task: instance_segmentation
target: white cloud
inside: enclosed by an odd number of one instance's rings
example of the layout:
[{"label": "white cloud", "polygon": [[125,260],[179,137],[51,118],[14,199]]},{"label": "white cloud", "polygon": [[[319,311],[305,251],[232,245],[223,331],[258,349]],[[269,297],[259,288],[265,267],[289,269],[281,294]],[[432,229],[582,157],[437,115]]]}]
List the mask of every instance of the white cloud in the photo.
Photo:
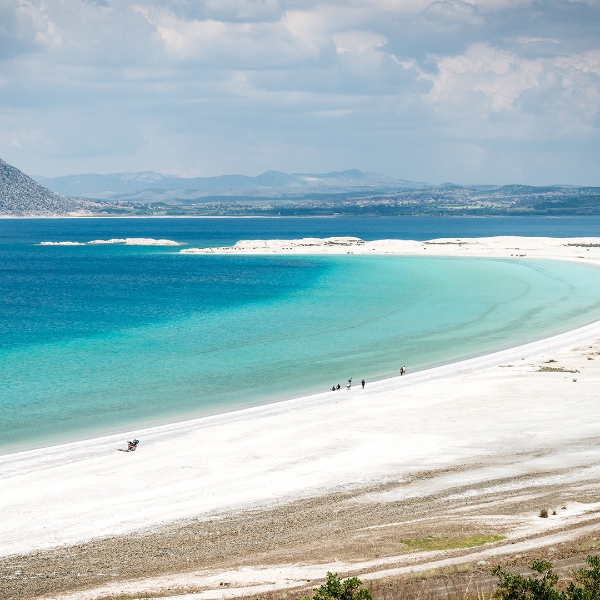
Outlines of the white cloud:
[{"label": "white cloud", "polygon": [[535,0],[469,0],[471,4],[476,6],[485,12],[495,12],[520,8],[527,7],[534,4]]},{"label": "white cloud", "polygon": [[556,87],[552,94],[557,121],[556,125],[564,136],[575,135],[594,135],[598,129],[598,118],[600,111],[600,49],[580,54],[560,57],[552,61],[554,67],[550,72],[555,82]]},{"label": "white cloud", "polygon": [[386,45],[387,41],[386,37],[377,33],[366,31],[350,31],[333,34],[332,38],[335,44],[337,54],[343,54],[358,55],[373,51]]},{"label": "white cloud", "polygon": [[473,96],[482,97],[484,106],[493,111],[499,111],[511,108],[523,91],[537,87],[539,83],[538,79],[543,70],[541,62],[520,57],[510,52],[495,48],[485,43],[472,44],[465,54],[457,56],[440,58],[437,62],[439,73],[431,78],[433,86],[427,97],[431,102],[445,104],[475,104]]},{"label": "white cloud", "polygon": [[[536,44],[540,43],[561,44],[558,40],[552,38],[536,37],[532,37],[522,36],[513,40],[520,44]],[[504,41],[512,41],[509,37]]]},{"label": "white cloud", "polygon": [[473,44],[462,55],[437,58],[438,74],[420,76],[433,82],[432,88],[424,97],[435,109],[440,119],[444,119],[457,137],[460,130],[465,131],[467,137],[537,141],[579,140],[598,140],[600,118],[600,50],[554,57],[546,55],[533,60],[487,44]]},{"label": "white cloud", "polygon": [[431,3],[419,16],[419,21],[429,27],[445,31],[462,27],[473,27],[483,25],[485,21],[477,7],[471,3],[458,0],[444,0]]},{"label": "white cloud", "polygon": [[584,73],[593,73],[600,74],[600,49],[596,50],[592,50],[581,54],[560,57],[555,59],[554,63],[558,68],[566,70],[571,69],[575,69]]},{"label": "white cloud", "polygon": [[60,33],[59,28],[49,15],[46,6],[42,3],[36,3],[25,0],[20,0],[18,11],[30,19],[35,32],[35,40],[40,44],[52,47],[60,45],[62,41],[62,37]]},{"label": "white cloud", "polygon": [[282,10],[278,0],[205,0],[204,4],[207,15],[215,19],[226,20],[249,21],[268,20],[277,19],[280,17]]},{"label": "white cloud", "polygon": [[396,15],[400,17],[413,17],[419,14],[436,1],[437,0],[370,0],[370,4],[379,10]]},{"label": "white cloud", "polygon": [[177,17],[174,13],[164,10],[151,10],[136,5],[135,10],[145,16],[148,22],[156,28],[156,37],[164,46],[166,52],[171,58],[186,60],[190,59],[219,61],[215,64],[235,69],[243,65],[260,69],[320,56],[322,44],[331,42],[319,34],[319,28],[312,15],[295,12],[284,14],[279,21],[251,22],[220,21],[212,19],[188,20]]}]

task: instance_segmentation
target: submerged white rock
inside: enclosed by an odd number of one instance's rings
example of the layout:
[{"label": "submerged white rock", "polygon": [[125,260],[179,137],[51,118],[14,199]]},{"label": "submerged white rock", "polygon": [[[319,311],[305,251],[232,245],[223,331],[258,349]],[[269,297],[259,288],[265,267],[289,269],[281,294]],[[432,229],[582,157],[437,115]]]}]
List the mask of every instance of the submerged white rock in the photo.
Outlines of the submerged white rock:
[{"label": "submerged white rock", "polygon": [[37,245],[44,246],[78,246],[93,245],[116,244],[138,246],[180,246],[185,244],[173,240],[148,238],[113,238],[106,240],[92,240],[88,242],[58,241],[60,242],[46,241],[41,242]]},{"label": "submerged white rock", "polygon": [[108,244],[117,244],[143,246],[179,246],[184,244],[176,241],[165,239],[143,238],[114,238],[106,240],[93,240],[88,243],[93,245]]},{"label": "submerged white rock", "polygon": [[43,241],[45,242],[41,242],[37,245],[44,246],[81,246],[86,245],[86,244],[82,242],[64,241],[57,242],[47,241]]}]

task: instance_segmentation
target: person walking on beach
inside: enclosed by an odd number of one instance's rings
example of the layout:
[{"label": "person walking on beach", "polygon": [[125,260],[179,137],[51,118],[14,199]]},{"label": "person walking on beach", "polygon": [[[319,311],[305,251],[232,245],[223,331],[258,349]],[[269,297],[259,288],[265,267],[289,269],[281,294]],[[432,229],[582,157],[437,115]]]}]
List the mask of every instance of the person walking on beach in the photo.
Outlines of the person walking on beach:
[{"label": "person walking on beach", "polygon": [[404,366],[402,366],[400,370],[400,375],[403,376],[406,372],[406,367]]},{"label": "person walking on beach", "polygon": [[363,378],[361,383],[362,385],[362,389],[366,388],[365,387],[365,383],[366,383],[364,379]]},{"label": "person walking on beach", "polygon": [[348,381],[347,388],[347,389],[351,389],[352,379],[351,377]]}]

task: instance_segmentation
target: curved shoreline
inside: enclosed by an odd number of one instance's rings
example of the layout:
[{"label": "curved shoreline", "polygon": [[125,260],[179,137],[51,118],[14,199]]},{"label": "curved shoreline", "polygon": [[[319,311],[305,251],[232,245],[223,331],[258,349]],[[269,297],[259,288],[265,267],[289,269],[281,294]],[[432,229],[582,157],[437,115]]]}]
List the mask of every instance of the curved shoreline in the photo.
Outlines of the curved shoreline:
[{"label": "curved shoreline", "polygon": [[[415,398],[436,398],[434,404],[457,403],[454,410],[463,410],[456,398],[473,383],[473,379],[495,380],[500,364],[537,360],[551,352],[564,354],[570,345],[593,344],[600,335],[600,321],[541,340],[398,377],[387,378],[367,384],[367,389],[322,393],[139,430],[134,434],[142,440],[139,452],[129,455],[114,451],[124,441],[121,433],[0,456],[0,479],[7,491],[0,500],[0,511],[6,516],[0,528],[0,537],[6,541],[2,552],[9,553],[47,547],[60,543],[72,543],[108,534],[124,534],[153,524],[211,514],[217,510],[232,509],[322,493],[348,485],[361,485],[390,477],[402,477],[403,472],[423,462],[436,462],[435,444],[417,460],[410,452],[400,462],[376,451],[377,437],[398,417],[396,407],[412,411],[416,423],[422,418],[429,400],[423,403]],[[519,248],[527,242],[527,252],[545,253],[547,258],[575,259],[582,246],[567,246],[563,243],[590,244],[587,262],[600,262],[600,238],[550,239],[519,238]],[[115,517],[105,493],[96,498],[94,491],[103,487],[104,471],[115,469],[110,495],[123,488],[123,499],[128,498],[127,481],[138,478],[146,491],[143,510],[131,510],[123,500],[115,500],[124,512]],[[489,252],[491,245],[507,253],[518,238],[472,239],[469,244],[428,244],[445,255],[465,255],[466,248]],[[169,473],[165,483],[186,491],[187,498],[165,509],[159,473],[174,466],[192,469],[190,475]],[[42,506],[57,517],[26,537],[17,532],[26,525],[21,517],[25,502],[36,515]],[[354,454],[353,443],[362,448],[370,464],[367,475],[362,468],[347,466]],[[50,500],[56,485],[73,486],[74,498],[63,503]],[[365,404],[371,411],[373,435],[363,435],[353,422],[365,418]],[[245,479],[243,465],[251,469],[259,485],[248,488],[238,482]],[[422,252],[423,243],[397,240],[380,244],[397,247],[411,245]],[[498,392],[486,391],[487,402],[499,402]],[[501,378],[513,383],[523,376],[512,376],[504,369]],[[205,480],[190,477],[196,469],[204,470]],[[283,479],[272,480],[273,469],[285,472]],[[339,424],[339,431],[330,431],[330,419]],[[345,405],[341,416],[334,406],[340,401]],[[211,489],[212,500],[204,498],[203,489]],[[456,459],[449,453],[442,459],[444,464]],[[290,439],[296,439],[298,448],[287,448]],[[88,497],[90,505],[80,504],[78,497]],[[248,452],[256,452],[256,458],[248,461]],[[563,372],[547,374],[565,379]],[[82,474],[89,485],[81,487]],[[312,469],[311,461],[322,465]]]},{"label": "curved shoreline", "polygon": [[[165,398],[169,396],[167,389],[164,394],[155,394],[154,404],[157,408],[155,416],[152,412],[144,414],[137,411],[137,418],[125,414],[119,415],[118,403],[114,402],[113,412],[104,419],[108,425],[103,427],[103,420],[99,419],[96,423],[92,422],[82,422],[79,430],[74,422],[62,431],[55,426],[48,428],[48,436],[44,441],[39,434],[46,428],[42,427],[36,440],[34,430],[24,431],[22,436],[17,429],[5,441],[6,445],[0,449],[0,454],[5,454],[101,436],[119,433],[134,428],[147,428],[214,414],[220,412],[227,412],[244,407],[260,404],[268,404],[278,401],[300,397],[326,390],[331,386],[330,376],[337,378],[339,372],[343,373],[348,371],[347,377],[361,373],[371,381],[392,376],[397,372],[397,365],[393,357],[396,353],[395,348],[390,345],[383,346],[369,342],[371,335],[354,336],[353,342],[362,343],[366,351],[373,350],[374,359],[369,362],[369,357],[360,358],[359,353],[355,352],[356,362],[351,369],[332,367],[328,364],[326,368],[321,368],[319,375],[313,374],[312,379],[303,373],[304,366],[310,369],[310,364],[314,359],[315,355],[310,349],[310,344],[302,342],[304,349],[302,358],[306,359],[302,369],[298,370],[294,365],[294,361],[287,361],[292,366],[290,371],[297,370],[297,376],[292,372],[290,377],[280,378],[282,385],[272,385],[270,389],[265,389],[263,394],[254,393],[250,399],[244,394],[239,394],[223,407],[219,407],[217,401],[211,406],[203,405],[212,403],[211,391],[198,392],[200,396],[210,399],[196,410],[196,395],[193,388],[188,403],[182,402],[180,411],[175,406],[160,407],[161,396]],[[490,335],[489,340],[484,337],[478,337],[476,342],[465,338],[464,329],[462,334],[455,335],[450,329],[446,330],[435,327],[435,337],[441,334],[462,338],[463,342],[454,340],[453,347],[448,344],[448,351],[429,347],[432,352],[422,353],[415,353],[412,347],[398,351],[409,358],[411,371],[417,367],[421,369],[445,364],[470,357],[473,357],[566,331],[570,328],[589,323],[598,316],[598,311],[593,305],[594,296],[585,290],[586,277],[593,277],[592,269],[596,270],[596,266],[573,268],[573,273],[580,273],[584,276],[573,276],[572,280],[577,286],[581,286],[581,298],[586,298],[586,303],[572,295],[575,306],[581,307],[582,311],[579,315],[571,310],[571,304],[563,304],[568,308],[564,309],[555,308],[545,309],[541,312],[555,315],[551,320],[547,319],[537,327],[533,327],[529,322],[512,333],[511,328],[498,326],[499,333],[495,331],[496,325],[506,322],[502,317],[489,320],[483,329],[487,329],[495,336]],[[570,267],[557,263],[544,266],[543,261],[532,261],[528,266],[527,259],[505,260],[499,257],[475,260],[467,259],[463,256],[459,256],[457,262],[468,268],[482,273],[482,279],[474,281],[476,285],[478,281],[484,281],[488,269],[494,269],[494,260],[501,271],[517,269],[534,274],[535,270],[544,271],[556,271],[562,273],[563,278],[570,281],[569,271]],[[387,271],[386,265],[405,264],[412,265],[411,270],[418,273],[422,269],[421,264],[428,265],[428,261],[411,260],[397,258],[393,253],[386,256],[375,256],[375,258],[361,258],[354,260],[351,256],[343,257],[332,257],[328,256],[309,258],[307,264],[340,264],[349,269],[356,261],[356,265],[366,265],[366,272],[372,266],[382,264],[382,273]],[[224,259],[227,264],[228,259],[208,258],[199,262],[192,257],[176,259],[174,252],[167,253],[179,266],[179,272],[184,274],[189,270],[203,269],[202,264],[217,264]],[[387,245],[408,244],[416,247],[435,248],[445,249],[447,255],[449,250],[456,250],[456,244],[439,244],[435,239],[425,243],[405,241],[374,242],[374,244]],[[372,286],[373,294],[361,295],[359,302],[364,306],[366,298],[370,296],[376,305],[379,304],[387,310],[390,301],[377,294],[376,286]],[[437,271],[444,272],[448,261],[439,258],[431,261]],[[328,240],[317,240],[311,249],[320,253],[331,250],[331,248],[322,249],[318,247],[320,242],[327,244]],[[316,334],[329,331],[327,322],[312,328]],[[547,303],[547,297],[539,296],[532,302],[540,307]],[[265,376],[264,380],[268,381],[270,374],[268,370],[274,366],[265,365],[265,369],[259,373]],[[350,345],[343,343],[338,345],[342,354],[350,350]],[[344,293],[351,297],[359,293],[356,289],[352,290],[344,288]],[[361,324],[362,320],[353,316],[349,320],[350,325]],[[236,373],[236,365],[228,363],[226,371],[232,373]],[[116,385],[112,392],[116,400],[121,394],[120,389]],[[477,246],[482,240],[475,239],[466,241],[472,246]],[[402,287],[404,276],[400,271],[396,279]],[[569,311],[569,321],[565,323],[560,315]],[[242,391],[244,383],[240,381],[236,388],[236,392]],[[443,301],[438,303],[439,313],[444,313]],[[70,365],[69,356],[62,355],[66,365]],[[391,306],[392,311],[402,306],[404,300],[396,306]],[[194,365],[188,363],[190,373],[194,373]],[[387,347],[390,351],[384,354],[380,348]],[[185,380],[186,373],[182,371],[178,375]],[[299,261],[294,258],[293,262],[302,264],[307,259]],[[471,320],[470,314],[465,316],[465,323]],[[126,364],[128,357],[121,356],[121,360]],[[58,411],[49,411],[50,416],[55,416]],[[102,394],[102,388],[97,386],[100,398]],[[528,280],[529,276],[525,273],[521,279]],[[335,303],[330,303],[328,309],[335,308]],[[225,389],[229,382],[225,381],[221,389]],[[476,327],[472,327],[466,331],[473,331],[474,336]],[[432,288],[432,297],[436,298],[436,294]],[[285,241],[284,244],[293,244],[293,241]],[[495,304],[497,299],[492,297],[491,301]],[[464,243],[459,249],[464,252]],[[422,256],[426,253],[419,254],[415,252],[416,256]],[[87,359],[86,363],[90,365],[92,361]],[[8,444],[9,440],[13,443],[11,448]],[[288,260],[276,258],[275,263],[281,260]],[[344,242],[348,238],[339,238]],[[275,262],[269,259],[267,264]],[[403,348],[403,339],[399,345]],[[260,242],[246,242],[245,244],[256,243]],[[272,245],[278,242],[267,242]],[[347,277],[348,282],[353,277]],[[29,419],[23,419],[24,424]],[[213,362],[213,366],[220,367]],[[77,381],[76,377],[70,381]],[[82,239],[91,239],[90,236]],[[450,252],[451,255],[459,252]],[[369,312],[377,314],[374,310]],[[72,357],[78,355],[71,353]],[[594,290],[599,289],[595,285]],[[368,343],[369,347],[364,345]]]},{"label": "curved shoreline", "polygon": [[[515,254],[515,244],[530,252],[541,252],[543,256],[529,254],[528,258],[540,258],[553,260],[582,262],[580,258],[586,258],[584,264],[600,266],[600,238],[526,238],[510,237],[476,238],[441,238],[424,241],[404,240],[381,240],[365,242],[359,238],[346,237],[324,238],[305,238],[297,240],[257,240],[241,241],[231,247],[185,248],[178,252],[184,254],[269,255],[328,255],[351,254],[367,256],[435,256],[464,258],[469,257],[502,259]],[[0,448],[0,457],[36,450],[88,441],[94,439],[122,435],[130,429],[145,431],[216,416],[236,413],[247,408],[263,406],[309,397],[319,393],[314,387],[303,392],[290,391],[254,404],[225,407],[217,412],[211,411],[197,415],[174,415],[148,422],[133,423],[74,435],[72,439],[42,442],[32,447]],[[464,354],[460,357],[427,364],[412,372],[419,372],[476,358],[499,351],[486,349]],[[579,257],[581,244],[593,247],[589,256]],[[370,380],[371,384],[394,377],[390,372]],[[545,337],[533,337],[533,341],[545,339],[547,334],[540,334]],[[510,349],[515,346],[507,345],[502,350]],[[586,325],[593,322],[582,320]],[[591,248],[582,248],[589,253]],[[430,250],[427,255],[422,250]],[[527,255],[519,254],[519,259]]]},{"label": "curved shoreline", "polygon": [[[264,408],[265,414],[285,413],[288,408],[302,408],[331,398],[331,389],[324,392],[297,394],[254,405],[233,408],[215,413],[177,420],[156,425],[144,425],[107,433],[101,433],[80,439],[27,449],[4,452],[0,451],[0,482],[4,476],[3,467],[7,461],[49,454],[55,451],[64,452],[80,451],[91,444],[110,442],[119,443],[127,436],[161,434],[184,432],[201,425],[234,421],[245,418],[248,414],[260,413]],[[451,360],[431,366],[410,370],[406,376],[392,375],[369,380],[368,387],[370,391],[377,386],[377,391],[387,391],[387,382],[414,384],[448,376],[456,373],[467,374],[482,368],[487,368],[503,361],[510,361],[517,357],[528,359],[542,352],[549,352],[567,345],[581,343],[592,337],[600,336],[600,320],[595,320],[579,327],[521,344],[456,360]],[[355,390],[360,384],[356,383]],[[342,388],[340,392],[347,391]]]}]

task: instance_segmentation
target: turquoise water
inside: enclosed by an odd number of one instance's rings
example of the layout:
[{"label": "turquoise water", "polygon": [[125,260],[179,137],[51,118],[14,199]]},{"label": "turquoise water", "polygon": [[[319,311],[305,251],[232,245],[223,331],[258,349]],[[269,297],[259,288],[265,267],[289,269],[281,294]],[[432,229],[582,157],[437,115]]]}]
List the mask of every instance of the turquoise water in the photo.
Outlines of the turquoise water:
[{"label": "turquoise water", "polygon": [[183,419],[325,390],[350,378],[371,380],[395,374],[403,363],[410,371],[534,340],[600,319],[600,272],[591,266],[547,261],[404,257],[250,257],[179,255],[176,249],[137,247],[42,247],[12,239],[0,245],[0,446],[2,452]]}]

